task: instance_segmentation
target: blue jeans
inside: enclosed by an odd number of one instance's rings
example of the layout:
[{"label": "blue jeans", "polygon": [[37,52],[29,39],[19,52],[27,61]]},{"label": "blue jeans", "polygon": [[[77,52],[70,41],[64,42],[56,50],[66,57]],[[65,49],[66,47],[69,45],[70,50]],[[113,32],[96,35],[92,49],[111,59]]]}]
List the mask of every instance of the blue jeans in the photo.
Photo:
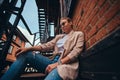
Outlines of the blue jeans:
[{"label": "blue jeans", "polygon": [[[50,60],[50,59],[46,57],[41,55],[42,54],[35,54],[34,56],[32,52],[26,52],[28,53],[21,54],[19,55],[16,61],[12,64],[7,72],[2,76],[0,80],[9,80],[7,79],[11,80],[15,80],[19,79],[19,77],[23,72],[25,68],[28,63],[38,70],[38,72],[43,73],[44,73],[46,68],[48,65],[53,63],[57,61],[56,58],[54,60]],[[45,80],[62,80],[62,79],[59,75],[57,71],[57,69],[53,69],[46,77]],[[56,75],[53,75],[54,74]]]}]

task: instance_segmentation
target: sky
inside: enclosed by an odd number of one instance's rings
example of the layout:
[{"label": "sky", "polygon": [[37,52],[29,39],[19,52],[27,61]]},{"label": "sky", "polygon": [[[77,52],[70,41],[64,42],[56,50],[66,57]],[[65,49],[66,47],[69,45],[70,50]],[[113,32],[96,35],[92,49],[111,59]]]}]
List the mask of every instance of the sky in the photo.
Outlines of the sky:
[{"label": "sky", "polygon": [[[37,6],[35,0],[26,0],[26,2],[24,8],[22,12],[22,15],[26,22],[32,34],[38,32],[39,32],[38,16],[38,11]],[[20,29],[26,34],[25,30],[23,29],[27,29],[26,28],[22,21],[20,20],[18,24],[19,28]],[[15,20],[16,16],[17,15],[12,14],[11,18],[10,19],[11,24],[13,24]],[[55,26],[50,25],[52,26],[48,26],[51,27],[51,31],[50,35],[53,36],[54,36],[54,28],[53,27]],[[18,0],[17,5],[16,3],[16,7],[20,7],[21,3],[21,0]],[[37,33],[36,38],[39,37],[39,33],[38,35]],[[29,38],[27,39],[31,39],[32,41],[32,39],[28,37],[30,36],[25,35]],[[31,40],[30,42],[32,42]]]},{"label": "sky", "polygon": [[[38,15],[37,6],[35,0],[26,0],[26,2],[23,10],[22,15],[26,22],[28,26],[32,33],[32,34],[39,31],[38,20]],[[34,36],[29,34],[28,31],[27,31],[25,26],[21,20],[20,20],[17,27],[21,30],[21,31],[32,44],[33,42],[33,40]],[[12,15],[9,21],[10,21],[11,24],[13,24],[16,18],[16,15],[12,14]],[[20,7],[21,3],[21,0],[18,0],[17,5],[16,3],[16,7]],[[37,41],[36,41],[37,43],[39,42]]]},{"label": "sky", "polygon": [[[24,18],[26,22],[32,33],[38,32],[39,31],[38,22],[38,17],[37,6],[35,0],[26,0],[26,2],[23,10],[22,15]],[[23,27],[24,29],[25,27],[21,21],[20,21],[18,25],[19,26]],[[19,1],[17,5],[19,6],[21,2],[20,1],[22,0],[17,0]]]},{"label": "sky", "polygon": [[30,35],[28,31],[25,29],[19,26],[17,26],[18,28],[27,39],[32,45],[33,43],[34,35]]}]

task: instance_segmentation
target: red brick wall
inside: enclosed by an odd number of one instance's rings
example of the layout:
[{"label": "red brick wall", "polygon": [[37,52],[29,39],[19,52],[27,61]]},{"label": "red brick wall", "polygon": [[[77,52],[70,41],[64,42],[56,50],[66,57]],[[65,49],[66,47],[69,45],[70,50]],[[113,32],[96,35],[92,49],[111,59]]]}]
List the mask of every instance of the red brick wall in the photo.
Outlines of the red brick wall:
[{"label": "red brick wall", "polygon": [[86,49],[90,48],[91,47],[96,44],[107,36],[111,34],[114,31],[120,27],[120,0],[77,0],[78,2],[76,4],[72,19],[73,19],[74,29],[76,30],[80,30],[84,32],[85,34],[85,41]]}]

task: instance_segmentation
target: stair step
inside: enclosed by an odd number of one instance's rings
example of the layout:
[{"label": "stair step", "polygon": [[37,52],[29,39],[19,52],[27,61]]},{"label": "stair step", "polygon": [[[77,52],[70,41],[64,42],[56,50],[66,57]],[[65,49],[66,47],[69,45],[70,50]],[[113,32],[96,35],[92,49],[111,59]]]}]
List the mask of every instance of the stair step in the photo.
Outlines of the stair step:
[{"label": "stair step", "polygon": [[24,73],[26,74],[22,74],[21,77],[21,78],[34,77],[45,77],[46,74],[42,73]]}]

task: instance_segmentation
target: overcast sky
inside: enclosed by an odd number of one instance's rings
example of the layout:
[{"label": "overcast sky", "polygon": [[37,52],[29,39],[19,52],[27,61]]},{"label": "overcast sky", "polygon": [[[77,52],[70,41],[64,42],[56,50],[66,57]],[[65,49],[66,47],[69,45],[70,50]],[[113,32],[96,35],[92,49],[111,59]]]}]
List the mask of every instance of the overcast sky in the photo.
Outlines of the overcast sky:
[{"label": "overcast sky", "polygon": [[30,35],[28,31],[25,29],[19,26],[17,26],[18,28],[28,40],[32,45],[33,43],[34,35]]}]

